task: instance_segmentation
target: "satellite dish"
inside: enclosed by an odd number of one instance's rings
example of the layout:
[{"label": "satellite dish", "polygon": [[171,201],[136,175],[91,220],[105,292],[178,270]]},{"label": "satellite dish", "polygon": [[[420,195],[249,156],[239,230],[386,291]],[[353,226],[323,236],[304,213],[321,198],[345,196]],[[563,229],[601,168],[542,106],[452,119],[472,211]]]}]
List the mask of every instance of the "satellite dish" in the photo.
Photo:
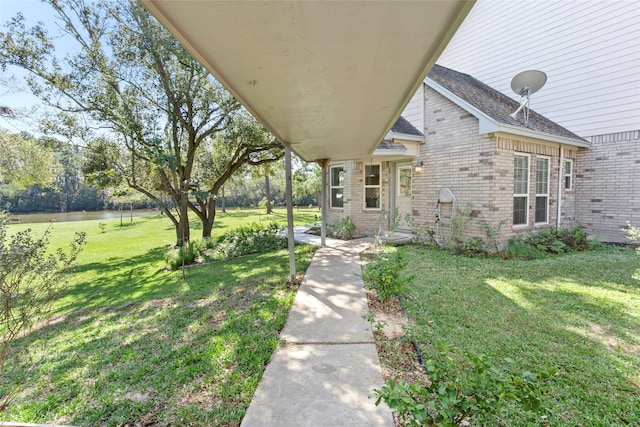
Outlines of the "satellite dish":
[{"label": "satellite dish", "polygon": [[536,70],[529,70],[518,73],[511,81],[511,89],[517,94],[521,96],[525,96],[528,88],[528,94],[530,95],[538,91],[543,87],[547,80],[547,76],[544,72]]},{"label": "satellite dish", "polygon": [[518,112],[525,107],[524,116],[525,125],[528,123],[529,107],[530,96],[541,89],[547,81],[547,76],[544,72],[536,70],[528,70],[519,73],[511,80],[511,89],[517,94],[521,96],[521,103],[517,110],[509,116],[514,119],[516,119]]}]

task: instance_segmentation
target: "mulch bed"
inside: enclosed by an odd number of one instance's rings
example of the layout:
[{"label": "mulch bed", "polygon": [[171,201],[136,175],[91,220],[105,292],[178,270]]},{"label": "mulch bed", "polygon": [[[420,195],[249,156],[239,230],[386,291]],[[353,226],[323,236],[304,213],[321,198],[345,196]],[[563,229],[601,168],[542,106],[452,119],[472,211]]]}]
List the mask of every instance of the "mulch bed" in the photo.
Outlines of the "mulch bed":
[{"label": "mulch bed", "polygon": [[[374,291],[366,290],[367,296],[370,311],[374,314],[373,327],[375,340],[381,366],[382,374],[385,381],[392,379],[397,382],[404,381],[408,383],[428,382],[428,377],[419,359],[411,339],[403,328],[407,324],[407,320],[398,297],[392,297],[386,304],[381,303]],[[394,419],[396,427],[402,426],[394,413]]]}]

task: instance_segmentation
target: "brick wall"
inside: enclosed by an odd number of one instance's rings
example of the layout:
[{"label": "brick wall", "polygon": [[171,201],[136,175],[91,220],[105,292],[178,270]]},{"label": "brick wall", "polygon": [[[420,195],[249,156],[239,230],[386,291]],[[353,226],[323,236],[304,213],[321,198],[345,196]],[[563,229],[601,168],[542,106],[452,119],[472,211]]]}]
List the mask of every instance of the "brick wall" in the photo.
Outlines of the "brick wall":
[{"label": "brick wall", "polygon": [[[382,212],[389,212],[390,200],[390,167],[389,162],[380,162],[381,186],[380,209],[364,209],[364,170],[365,163],[358,161],[347,161],[345,162],[332,162],[330,166],[343,165],[345,171],[344,194],[344,205],[342,209],[327,209],[327,225],[334,225],[340,221],[346,216],[350,216],[356,228],[358,235],[373,235],[379,227]],[[387,229],[388,224],[385,220],[383,229]],[[327,195],[331,189],[327,187]],[[328,187],[330,186],[329,180],[327,180]]]},{"label": "brick wall", "polygon": [[495,151],[492,139],[478,134],[478,120],[430,88],[425,91],[425,110],[424,124],[425,143],[421,148],[420,157],[424,162],[423,173],[414,175],[413,184],[413,213],[414,227],[425,227],[445,234],[448,229],[445,218],[445,212],[450,206],[442,206],[443,221],[439,223],[434,214],[441,189],[449,189],[455,194],[458,209],[463,209],[468,205],[472,205],[474,217],[468,230],[468,235],[481,235],[482,231],[479,218],[490,218],[489,213],[492,207],[494,180],[494,168],[493,159]]},{"label": "brick wall", "polygon": [[[424,227],[435,230],[447,231],[436,220],[434,213],[440,191],[448,187],[455,195],[458,209],[462,210],[469,205],[473,211],[469,227],[463,238],[477,236],[486,239],[484,223],[496,228],[502,221],[500,241],[504,241],[512,236],[546,228],[556,225],[558,196],[558,174],[563,173],[560,164],[560,145],[537,140],[525,140],[521,138],[478,134],[478,119],[454,104],[432,89],[427,88],[425,92],[425,145],[421,146],[420,158],[424,163],[422,174],[414,175],[413,204],[414,227]],[[528,225],[514,228],[512,224],[513,212],[514,153],[526,153],[530,155],[529,196],[529,220]],[[535,224],[536,159],[539,155],[549,159],[549,191],[548,222],[544,224]],[[562,215],[567,221],[575,215],[575,191],[563,191]],[[576,159],[576,149],[565,149],[564,158]]]},{"label": "brick wall", "polygon": [[576,172],[576,204],[575,208],[576,218],[591,234],[598,235],[604,242],[625,242],[624,233],[619,230],[629,221],[636,226],[640,226],[640,131],[613,134],[591,137],[591,148],[578,153]]},{"label": "brick wall", "polygon": [[[571,225],[576,221],[584,224],[591,233],[606,225],[608,231],[620,237],[619,229],[627,219],[640,220],[639,176],[640,150],[633,150],[632,143],[625,141],[609,142],[604,149],[585,150],[565,146],[563,158],[573,160],[573,190],[564,190],[564,163],[560,164],[560,144],[506,134],[482,135],[478,134],[478,119],[427,86],[424,92],[424,124],[425,144],[420,147],[419,160],[424,161],[421,173],[413,173],[412,193],[413,205],[412,217],[414,230],[421,228],[439,232],[441,237],[450,230],[446,221],[437,221],[434,213],[441,190],[448,189],[455,195],[458,209],[463,210],[469,205],[473,211],[463,239],[475,236],[486,239],[485,223],[495,228],[502,222],[500,241],[504,242],[510,237],[548,228],[557,225],[558,190],[559,178],[562,177],[562,195],[561,224]],[[392,165],[388,162],[381,162],[381,210],[364,210],[364,162],[333,162],[345,166],[344,209],[328,209],[327,223],[333,225],[349,214],[360,235],[371,234],[377,229],[383,212],[392,213],[390,188]],[[529,179],[528,222],[526,226],[513,227],[514,156],[517,152],[529,155]],[[536,180],[536,161],[539,156],[549,159],[548,223],[535,224]],[[611,172],[616,170],[625,170],[624,179]],[[621,212],[612,223],[612,209]],[[607,214],[600,212],[599,206],[606,206]],[[629,193],[630,199],[619,196]],[[603,166],[592,166],[599,161]],[[442,214],[448,206],[442,206]],[[585,194],[592,195],[585,200]]]}]

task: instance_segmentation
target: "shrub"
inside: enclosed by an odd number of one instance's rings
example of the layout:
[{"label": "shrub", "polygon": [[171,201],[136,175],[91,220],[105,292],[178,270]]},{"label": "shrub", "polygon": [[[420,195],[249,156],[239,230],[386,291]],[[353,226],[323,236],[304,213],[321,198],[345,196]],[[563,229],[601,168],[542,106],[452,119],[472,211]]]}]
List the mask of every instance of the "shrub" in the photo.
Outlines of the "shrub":
[{"label": "shrub", "polygon": [[592,244],[583,228],[579,227],[565,228],[555,228],[541,231],[538,233],[531,233],[525,238],[525,242],[529,244],[539,253],[552,253],[557,254],[572,251],[582,251],[594,248],[598,244]]},{"label": "shrub", "polygon": [[456,214],[451,220],[451,228],[450,241],[445,242],[448,245],[456,245],[462,242],[462,237],[469,227],[470,227],[472,218],[473,208],[471,204],[467,204],[464,209],[460,210],[459,208]]},{"label": "shrub", "polygon": [[486,251],[491,251],[491,253],[496,254],[499,252],[499,240],[501,233],[502,228],[507,221],[506,219],[502,219],[494,228],[488,221],[484,221],[481,223],[487,237],[487,246],[490,248]]},{"label": "shrub", "polygon": [[529,233],[525,239],[525,242],[533,247],[538,253],[560,253],[568,250],[567,245],[560,240],[558,240],[558,236],[555,230],[546,229],[536,233]]},{"label": "shrub", "polygon": [[[4,362],[10,358],[28,360],[37,352],[23,341],[18,345],[16,338],[27,334],[36,324],[48,322],[53,303],[66,286],[65,274],[70,266],[74,263],[85,242],[85,233],[76,233],[70,249],[66,254],[61,248],[52,254],[48,249],[50,232],[48,228],[41,237],[34,236],[31,229],[20,231],[11,236],[7,235],[7,216],[0,211],[0,329],[2,336],[0,343],[0,377],[6,375]],[[0,412],[6,408],[14,392],[5,391],[0,397]],[[10,373],[19,368],[19,364],[7,365]],[[28,370],[23,377],[29,374]]]},{"label": "shrub", "polygon": [[335,233],[342,238],[347,240],[352,239],[355,233],[356,228],[350,217],[351,216],[346,216],[339,222],[334,226]]},{"label": "shrub", "polygon": [[502,258],[511,259],[528,259],[532,258],[535,252],[531,246],[524,242],[521,237],[511,237],[508,241],[501,255]]},{"label": "shrub", "polygon": [[462,244],[461,249],[461,253],[466,256],[471,257],[481,256],[485,254],[484,243],[482,239],[478,237],[473,237],[468,239]]},{"label": "shrub", "polygon": [[193,264],[196,258],[196,245],[195,241],[189,241],[185,246],[181,247],[173,248],[169,250],[165,253],[165,261],[171,270],[176,270],[180,268],[184,265],[189,265]]},{"label": "shrub", "polygon": [[200,255],[201,255],[208,250],[215,249],[217,243],[216,239],[209,237],[210,238],[205,238],[194,241],[195,249],[196,253]]},{"label": "shrub", "polygon": [[625,234],[625,238],[631,243],[638,244],[640,244],[640,227],[636,227],[631,225],[632,224],[628,221],[627,220],[626,227],[621,229]]},{"label": "shrub", "polygon": [[415,243],[419,243],[427,245],[432,244],[437,244],[436,235],[436,231],[425,224],[421,226],[415,230]]},{"label": "shrub", "polygon": [[214,253],[214,258],[223,259],[230,259],[245,255],[269,252],[286,248],[288,244],[286,238],[277,235],[283,231],[284,227],[277,223],[273,222],[267,225],[255,224],[239,227],[222,235],[218,240]]},{"label": "shrub", "polygon": [[506,404],[519,403],[529,410],[538,408],[540,403],[538,396],[541,383],[558,373],[554,368],[537,374],[528,371],[518,372],[513,365],[513,360],[506,358],[498,361],[492,356],[460,351],[454,348],[440,346],[440,351],[426,362],[430,384],[417,384],[397,383],[390,380],[380,389],[374,389],[377,406],[383,399],[405,426],[435,425],[448,426],[457,426],[477,420],[480,425],[490,425],[496,423],[495,417]]},{"label": "shrub", "polygon": [[413,275],[408,276],[402,275],[408,263],[404,258],[402,251],[396,251],[394,254],[382,253],[378,255],[378,259],[372,263],[365,265],[363,273],[363,280],[367,288],[372,289],[376,291],[381,302],[385,303],[393,296],[401,292],[405,284],[409,282],[413,279]]},{"label": "shrub", "polygon": [[587,233],[580,227],[573,227],[571,228],[554,228],[541,231],[537,233],[530,233],[524,238],[518,237],[514,237],[509,240],[501,255],[503,258],[512,259],[526,259],[550,253],[557,254],[574,251],[594,250],[601,246],[600,242],[596,239],[590,239]]},{"label": "shrub", "polygon": [[575,227],[571,228],[559,229],[554,229],[555,232],[558,238],[570,248],[570,249],[578,251],[583,251],[589,249],[589,245],[588,234],[583,228],[579,227]]},{"label": "shrub", "polygon": [[239,227],[224,234],[217,239],[210,238],[191,241],[184,248],[172,248],[165,253],[165,260],[171,271],[182,267],[184,257],[184,265],[189,265],[206,259],[225,260],[251,254],[264,253],[286,248],[288,244],[286,238],[278,235],[283,232],[284,227],[276,222],[272,222],[266,225],[255,223]]}]

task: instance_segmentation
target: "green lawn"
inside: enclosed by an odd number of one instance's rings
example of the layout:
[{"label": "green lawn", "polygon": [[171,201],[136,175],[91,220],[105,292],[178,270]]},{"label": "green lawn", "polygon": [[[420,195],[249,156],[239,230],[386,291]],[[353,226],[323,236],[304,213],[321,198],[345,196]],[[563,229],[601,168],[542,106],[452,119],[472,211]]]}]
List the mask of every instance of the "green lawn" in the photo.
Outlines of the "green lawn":
[{"label": "green lawn", "polygon": [[505,261],[494,259],[471,259],[428,248],[403,249],[410,261],[408,270],[416,273],[416,279],[403,291],[404,305],[410,319],[411,331],[425,357],[435,350],[437,343],[446,343],[474,352],[514,358],[521,369],[534,371],[549,367],[556,367],[561,372],[544,389],[543,412],[529,413],[517,407],[512,407],[496,421],[496,425],[607,426],[637,425],[640,415],[640,257],[631,250],[612,248],[529,261]]},{"label": "green lawn", "polygon": [[[279,331],[284,325],[296,291],[286,286],[288,256],[286,251],[246,257],[189,269],[184,281],[180,273],[164,270],[163,252],[174,240],[173,226],[166,217],[134,218],[133,224],[120,228],[118,220],[107,221],[106,231],[102,233],[97,221],[54,223],[52,229],[52,246],[62,246],[71,240],[74,231],[86,231],[88,243],[79,258],[79,265],[70,276],[69,288],[57,303],[51,323],[24,338],[37,353],[40,359],[33,367],[29,383],[17,377],[0,378],[0,395],[12,381],[21,383],[18,394],[2,419],[13,421],[86,425],[239,425],[272,352],[276,348]],[[285,210],[278,210],[273,216],[259,215],[257,211],[242,210],[218,215],[214,235],[246,223],[276,220],[286,222]],[[297,247],[298,269],[304,272],[313,254],[310,247]],[[313,223],[317,210],[296,211],[296,223]],[[41,232],[48,224],[10,225],[10,231],[29,227]],[[27,360],[9,360],[8,365],[31,366]],[[199,234],[194,220],[194,238]]]}]

